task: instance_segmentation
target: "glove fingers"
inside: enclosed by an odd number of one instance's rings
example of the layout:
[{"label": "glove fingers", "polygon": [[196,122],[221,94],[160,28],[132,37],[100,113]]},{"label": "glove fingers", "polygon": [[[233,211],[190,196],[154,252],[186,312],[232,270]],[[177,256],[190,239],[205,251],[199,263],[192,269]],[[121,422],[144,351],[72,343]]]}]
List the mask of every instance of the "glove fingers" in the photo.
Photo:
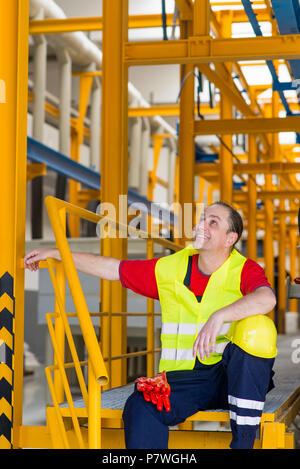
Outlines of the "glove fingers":
[{"label": "glove fingers", "polygon": [[152,378],[141,377],[136,380],[137,386],[137,390],[143,392],[144,399],[148,402],[151,402],[158,407],[156,408],[161,412],[165,406],[166,411],[169,412],[171,407],[169,397],[171,390],[166,378],[166,373],[165,371]]},{"label": "glove fingers", "polygon": [[143,392],[144,399],[148,402],[151,402],[151,398],[149,393],[147,392]]},{"label": "glove fingers", "polygon": [[169,397],[165,395],[162,399],[163,399],[163,403],[167,412],[169,412],[171,408],[170,403]]},{"label": "glove fingers", "polygon": [[154,405],[156,405],[158,401],[158,398],[156,393],[152,391],[151,393],[150,391],[151,400]]},{"label": "glove fingers", "polygon": [[160,411],[162,411],[163,407],[163,401],[161,396],[159,395],[158,394],[157,403],[157,409]]}]

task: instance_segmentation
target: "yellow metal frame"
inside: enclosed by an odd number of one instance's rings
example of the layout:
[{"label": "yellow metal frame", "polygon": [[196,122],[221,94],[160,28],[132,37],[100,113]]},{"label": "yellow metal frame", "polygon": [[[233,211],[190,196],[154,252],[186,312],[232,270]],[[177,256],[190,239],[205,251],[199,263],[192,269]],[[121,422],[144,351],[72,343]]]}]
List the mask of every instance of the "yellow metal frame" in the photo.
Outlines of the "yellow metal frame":
[{"label": "yellow metal frame", "polygon": [[[164,109],[165,113],[178,113],[180,120],[175,192],[175,200],[181,203],[194,202],[194,174],[200,174],[199,199],[203,200],[204,182],[208,183],[207,200],[212,201],[212,189],[221,189],[222,196],[242,210],[249,223],[254,223],[249,232],[249,250],[255,258],[254,240],[256,227],[265,229],[264,246],[264,264],[269,281],[273,284],[274,263],[273,240],[279,241],[279,309],[278,332],[284,332],[285,296],[285,273],[283,260],[286,246],[290,249],[291,271],[296,275],[295,257],[296,234],[295,201],[300,199],[299,184],[296,179],[297,168],[294,159],[297,154],[279,144],[277,132],[298,130],[298,117],[278,118],[282,107],[275,91],[270,102],[259,95],[270,86],[250,87],[243,74],[242,60],[250,61],[250,65],[259,60],[275,60],[277,66],[287,60],[299,58],[300,35],[281,36],[277,34],[268,1],[254,1],[253,5],[262,7],[255,10],[259,21],[269,21],[273,28],[271,37],[237,39],[229,37],[228,31],[234,22],[248,21],[244,11],[232,11],[230,2],[223,1],[228,10],[213,12],[209,7],[215,4],[206,0],[175,0],[181,12],[181,39],[176,41],[129,43],[127,37],[128,27],[152,27],[159,22],[157,17],[127,17],[127,1],[114,0],[114,11],[107,0],[102,18],[87,18],[34,22],[23,22],[28,16],[28,0],[6,2],[8,17],[18,19],[3,43],[12,58],[7,68],[0,70],[0,84],[9,83],[17,89],[17,94],[10,88],[1,93],[1,106],[11,103],[10,118],[18,109],[15,129],[5,121],[2,127],[4,155],[8,147],[6,137],[10,139],[9,154],[17,154],[15,166],[10,158],[5,159],[5,195],[1,199],[5,208],[5,228],[1,244],[3,248],[2,263],[5,271],[12,271],[15,278],[15,321],[16,355],[21,357],[23,342],[23,293],[24,273],[16,263],[24,246],[24,224],[14,222],[25,214],[24,200],[26,165],[25,149],[26,137],[27,46],[28,34],[48,34],[66,31],[104,29],[103,94],[102,199],[115,204],[118,194],[127,194],[127,118],[142,110],[127,109],[127,89],[128,67],[134,65],[180,63],[180,82],[186,79],[177,109]],[[124,339],[125,297],[121,287],[104,281],[101,286],[104,324],[110,331],[113,318],[119,317],[117,337],[121,345],[102,339],[105,359],[97,351],[99,347],[90,323],[85,321],[89,314],[82,294],[79,299],[80,317],[89,345],[89,387],[93,396],[89,403],[91,431],[80,427],[80,418],[89,416],[86,411],[70,408],[62,410],[59,404],[63,399],[65,380],[64,347],[62,339],[67,329],[63,290],[65,273],[72,272],[71,282],[78,286],[78,280],[64,232],[66,206],[48,201],[50,208],[57,216],[56,223],[64,259],[61,265],[49,262],[49,270],[57,292],[56,313],[46,317],[56,348],[54,365],[46,370],[56,405],[47,409],[48,420],[47,427],[21,427],[22,399],[22,360],[15,360],[13,429],[12,442],[15,447],[66,447],[103,447],[108,443],[122,445],[121,432],[99,431],[99,418],[120,418],[107,411],[99,416],[100,385],[95,378],[102,376],[105,384],[104,368],[96,369],[107,361],[110,377],[120,375],[116,382],[123,384],[125,371],[113,365],[124,358]],[[246,165],[233,163],[231,156],[223,152],[220,172],[213,172],[205,165],[194,165],[194,137],[196,133],[230,135],[240,132],[256,137],[251,144],[252,150],[243,155]],[[195,66],[220,89],[222,104],[211,111],[220,115],[220,121],[195,122],[195,108],[193,92]],[[291,436],[284,432],[285,412],[292,416],[299,403],[297,397],[295,402],[289,402],[281,415],[270,416],[264,423],[262,447],[279,447],[291,445]],[[248,191],[232,191],[232,175],[244,175],[265,174],[265,183],[260,187],[249,182]],[[103,240],[102,250],[104,254],[126,259],[127,247],[125,240],[109,241]],[[81,121],[72,121],[72,155],[78,158],[78,149],[83,137],[90,134]],[[96,197],[96,193],[81,193],[77,185],[75,203],[82,206],[71,210],[71,216],[87,215],[83,208],[91,196]],[[191,442],[200,434],[185,432],[171,433],[170,444],[182,445],[185,437]],[[154,342],[151,333],[147,339],[147,369],[153,371]],[[244,101],[231,76],[232,71],[238,74],[243,87],[251,101],[249,105]],[[148,300],[148,329],[152,332],[154,321],[154,300]],[[80,115],[84,109],[91,77],[86,77]],[[260,141],[263,147],[259,155],[262,162],[255,162],[253,147]],[[244,118],[232,120],[229,115],[234,105]],[[29,167],[27,178],[32,179],[42,167]],[[264,211],[255,210],[254,204],[259,196],[264,202]],[[153,256],[153,240],[147,239],[148,257]],[[204,432],[198,443],[204,448],[209,438]],[[15,173],[17,184],[14,194],[10,190]],[[274,172],[279,176],[278,184],[274,187],[272,179]],[[280,199],[280,210],[275,210],[273,200]],[[57,111],[46,104],[47,111],[57,116]],[[141,111],[152,115],[159,108]],[[3,404],[4,411],[11,418],[12,412]],[[225,445],[227,436],[222,436],[219,445]],[[74,367],[79,371],[80,365],[75,356]],[[6,342],[11,345],[11,336],[5,335]],[[293,110],[300,108],[297,103],[291,103]],[[11,240],[16,241],[17,249],[12,248]],[[206,412],[205,418],[218,418]],[[274,217],[277,213],[279,222],[275,225]],[[286,216],[294,216],[288,223]],[[116,177],[111,177],[112,167],[114,171]],[[224,186],[227,177],[231,183]],[[203,107],[204,114],[208,114],[208,109]],[[284,204],[289,201],[290,211]],[[96,214],[89,215],[95,221]],[[2,448],[8,444],[2,440]],[[210,36],[211,29],[216,37]],[[174,250],[180,247],[172,244]]]},{"label": "yellow metal frame", "polygon": [[[67,214],[77,216],[94,223],[98,223],[104,217],[53,197],[47,197],[45,201],[58,248],[61,254],[62,262],[49,259],[40,266],[48,268],[54,289],[55,297],[56,313],[46,313],[46,318],[50,336],[54,350],[54,364],[45,370],[53,404],[47,408],[47,428],[41,428],[42,442],[35,441],[36,436],[40,435],[36,427],[23,427],[21,433],[23,441],[21,445],[28,441],[35,447],[74,448],[101,448],[101,420],[107,425],[111,422],[117,422],[119,428],[121,424],[121,414],[101,408],[101,387],[111,387],[108,377],[112,377],[113,370],[112,363],[116,360],[123,360],[140,355],[147,355],[147,376],[154,376],[154,354],[161,351],[154,347],[154,318],[158,313],[154,313],[154,300],[148,299],[147,312],[141,313],[117,312],[105,311],[98,313],[89,313],[72,257],[65,231],[65,219]],[[113,334],[112,327],[113,318],[128,316],[147,316],[147,347],[144,351],[114,355],[111,347]],[[180,250],[179,246],[169,241],[162,239],[150,238],[147,233],[111,220],[118,230],[129,230],[137,235],[147,243],[147,258],[153,258],[154,242],[173,250]],[[69,323],[69,317],[78,319],[84,341],[88,354],[88,360],[84,362],[79,360]],[[80,409],[75,408],[68,380],[67,371],[70,367],[75,369],[80,389],[85,406]],[[103,334],[107,337],[110,344],[107,351],[107,356],[103,357],[91,318],[97,317],[109,320],[102,322]],[[65,286],[65,279],[68,283],[77,313],[66,313],[64,304]],[[73,362],[65,363],[65,338],[67,341]],[[88,367],[88,386],[87,388],[82,370],[83,365]],[[82,426],[82,419],[88,422],[88,429]],[[110,300],[104,297],[104,304],[109,304]],[[60,406],[66,400],[67,407]],[[106,290],[103,295],[111,293]]]},{"label": "yellow metal frame", "polygon": [[[54,364],[45,369],[47,379],[54,406],[47,406],[47,427],[20,427],[20,447],[79,449],[90,448],[124,448],[124,439],[122,425],[122,410],[101,409],[101,390],[107,383],[112,369],[111,364],[113,360],[124,359],[143,354],[147,355],[147,376],[154,376],[154,354],[161,349],[154,349],[154,316],[161,313],[154,313],[154,300],[148,299],[147,313],[110,312],[90,313],[87,308],[65,232],[65,216],[71,213],[91,222],[98,223],[102,216],[52,197],[46,197],[46,204],[58,248],[63,261],[55,261],[51,259],[41,263],[41,267],[48,267],[55,294],[56,312],[46,314],[47,323],[54,350]],[[147,315],[147,348],[143,351],[114,356],[110,352],[107,357],[103,357],[92,323],[91,317],[108,317],[105,334],[112,337],[112,317],[117,316],[129,316]],[[262,415],[261,424],[261,439],[255,442],[255,448],[294,448],[293,435],[286,432],[286,428],[292,422],[300,407],[300,388],[298,388],[276,412]],[[179,426],[179,430],[170,432],[170,448],[207,448],[228,448],[230,440],[230,431],[220,436],[218,432],[192,432],[192,422],[199,421],[229,422],[229,412],[201,411],[192,416],[183,424]],[[150,238],[146,233],[110,220],[117,230],[129,229],[147,243],[147,258],[153,258],[153,247],[156,242],[168,249],[179,250],[180,246],[163,239]],[[69,318],[78,318],[85,344],[88,351],[88,361],[79,361],[69,322]],[[84,404],[81,408],[75,407],[73,398],[68,381],[68,371],[71,367],[75,369]],[[66,313],[64,303],[65,277],[69,283],[76,313]],[[65,337],[69,345],[72,361],[65,363]],[[88,385],[87,387],[82,369],[83,365],[88,367]],[[61,406],[66,401],[67,405]]]}]

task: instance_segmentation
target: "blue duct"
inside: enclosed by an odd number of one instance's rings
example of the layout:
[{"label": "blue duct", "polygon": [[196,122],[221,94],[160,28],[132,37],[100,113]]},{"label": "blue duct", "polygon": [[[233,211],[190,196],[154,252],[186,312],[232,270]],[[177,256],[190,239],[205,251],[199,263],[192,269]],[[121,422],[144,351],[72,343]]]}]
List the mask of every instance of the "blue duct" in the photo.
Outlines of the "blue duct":
[{"label": "blue duct", "polygon": [[[277,23],[280,34],[286,35],[293,34],[299,34],[300,30],[300,8],[298,0],[271,0],[272,6]],[[291,60],[289,61],[294,78],[300,78],[300,60]]]},{"label": "blue duct", "polygon": [[[100,190],[100,182],[101,178],[100,174],[87,167],[52,149],[30,137],[27,137],[27,159],[33,162],[45,164],[49,170],[51,170],[67,178],[78,181],[89,189]],[[172,212],[154,203],[132,190],[128,189],[128,204],[134,206],[138,209],[146,208],[147,213],[150,213],[158,218],[171,223],[173,226],[177,224],[177,216]]]},{"label": "blue duct", "polygon": [[[277,20],[278,14],[280,18],[283,10],[287,9],[289,14],[288,16],[285,11],[285,22],[282,23],[286,25],[289,21],[289,15],[291,15],[293,17],[291,21],[293,23],[293,27],[296,27],[297,17],[295,16],[297,0],[273,0],[272,5],[276,3],[277,7],[275,15]],[[291,111],[287,101],[284,95],[283,87],[280,87],[280,83],[273,63],[272,61],[266,61],[268,67],[272,77],[273,81],[273,89],[277,91],[279,95],[286,112],[286,115],[290,116],[294,114]],[[263,36],[257,19],[252,7],[251,0],[241,0],[249,20],[254,31],[257,36]],[[294,68],[299,69],[300,74],[300,61],[291,61],[294,62]],[[300,141],[300,134],[296,132],[296,142],[299,143]],[[297,7],[298,14],[300,13],[299,4]],[[280,30],[281,34],[287,34],[289,33],[284,33]],[[291,10],[293,7],[293,15]],[[298,19],[300,22],[299,17],[298,15]]]},{"label": "blue duct", "polygon": [[[260,27],[257,19],[252,7],[250,0],[241,0],[245,10],[254,32],[255,32],[256,36],[262,36],[261,28]],[[279,82],[277,74],[274,65],[272,61],[266,61],[267,65],[272,77],[274,83],[275,83]],[[282,90],[278,88],[278,92],[280,96],[281,100],[288,116],[292,114],[287,101]]]}]

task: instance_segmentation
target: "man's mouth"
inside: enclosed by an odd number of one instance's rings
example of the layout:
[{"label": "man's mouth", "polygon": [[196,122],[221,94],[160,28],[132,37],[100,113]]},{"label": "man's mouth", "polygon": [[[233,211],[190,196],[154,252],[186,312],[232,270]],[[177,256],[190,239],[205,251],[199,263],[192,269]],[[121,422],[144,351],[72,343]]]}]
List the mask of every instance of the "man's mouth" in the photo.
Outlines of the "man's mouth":
[{"label": "man's mouth", "polygon": [[200,240],[205,239],[210,239],[210,236],[206,234],[202,233],[197,233],[195,237],[195,239],[202,239]]}]

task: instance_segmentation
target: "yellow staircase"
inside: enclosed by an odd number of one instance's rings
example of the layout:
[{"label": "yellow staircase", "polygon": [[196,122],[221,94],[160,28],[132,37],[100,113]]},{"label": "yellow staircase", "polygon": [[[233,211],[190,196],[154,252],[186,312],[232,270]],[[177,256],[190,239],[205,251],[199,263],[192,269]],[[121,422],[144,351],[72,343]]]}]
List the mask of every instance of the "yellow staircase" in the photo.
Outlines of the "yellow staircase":
[{"label": "yellow staircase", "polygon": [[[109,381],[113,367],[113,360],[123,360],[143,354],[147,356],[147,376],[154,376],[154,354],[161,349],[154,349],[154,316],[161,313],[154,313],[154,300],[148,299],[146,313],[110,312],[90,313],[88,309],[76,270],[66,235],[66,215],[78,216],[91,222],[98,223],[102,216],[52,197],[47,197],[46,204],[56,241],[62,260],[58,261],[51,259],[41,263],[41,267],[48,268],[55,293],[55,313],[46,314],[47,325],[54,350],[54,363],[45,370],[53,404],[47,407],[47,431],[53,448],[124,448],[124,439],[122,427],[122,410],[127,397],[133,388],[133,384],[113,390]],[[125,317],[130,316],[147,316],[147,349],[142,351],[112,356],[112,324],[115,317]],[[88,355],[88,361],[79,361],[70,323],[70,318],[77,319]],[[161,239],[153,239],[139,231],[147,243],[147,256],[153,258],[154,242],[161,244],[166,248],[177,250],[182,249],[177,244]],[[99,317],[99,325],[108,344],[106,358],[102,357],[102,345],[97,337],[93,323],[95,317]],[[65,294],[66,280],[69,286],[76,312],[70,313],[65,312]],[[68,377],[71,369],[75,370],[81,396],[72,395]],[[67,343],[71,361],[65,362]],[[129,228],[118,224],[118,230]],[[103,304],[110,304],[105,299]],[[87,373],[87,384],[85,377]]]},{"label": "yellow staircase", "polygon": [[[97,223],[100,216],[51,197],[47,197],[46,204],[58,247],[62,259],[61,263],[48,258],[40,267],[48,267],[55,294],[55,313],[47,313],[46,318],[54,350],[54,364],[45,369],[53,404],[47,406],[47,427],[21,427],[21,440],[24,447],[33,446],[36,440],[40,447],[70,449],[120,449],[125,448],[122,414],[126,400],[133,390],[134,383],[113,387],[108,383],[113,360],[126,360],[130,357],[147,354],[147,376],[154,376],[154,354],[161,349],[154,349],[154,315],[154,300],[148,300],[146,313],[111,312],[89,313],[82,291],[65,233],[65,217],[68,212]],[[283,381],[269,393],[262,417],[259,437],[255,442],[255,448],[294,448],[294,435],[286,430],[300,410],[300,385],[293,380]],[[221,410],[200,411],[176,428],[170,430],[169,449],[204,449],[229,448],[231,437],[228,411]],[[105,328],[104,335],[108,336],[108,344],[112,342],[112,321],[115,316],[147,316],[147,348],[143,351],[114,356],[110,346],[107,350],[107,356],[102,357],[101,344],[96,334],[92,319],[99,316],[99,327]],[[89,358],[85,361],[79,360],[70,324],[70,318],[77,318]],[[66,279],[69,285],[76,312],[70,313],[65,312],[65,295]],[[75,370],[80,392],[75,394],[70,384],[70,370]],[[201,430],[195,422],[207,422],[214,423],[214,431]],[[178,250],[180,246],[161,239],[154,239],[169,249]],[[153,239],[146,240],[148,257],[153,257]],[[66,343],[71,360],[66,362]]]}]

